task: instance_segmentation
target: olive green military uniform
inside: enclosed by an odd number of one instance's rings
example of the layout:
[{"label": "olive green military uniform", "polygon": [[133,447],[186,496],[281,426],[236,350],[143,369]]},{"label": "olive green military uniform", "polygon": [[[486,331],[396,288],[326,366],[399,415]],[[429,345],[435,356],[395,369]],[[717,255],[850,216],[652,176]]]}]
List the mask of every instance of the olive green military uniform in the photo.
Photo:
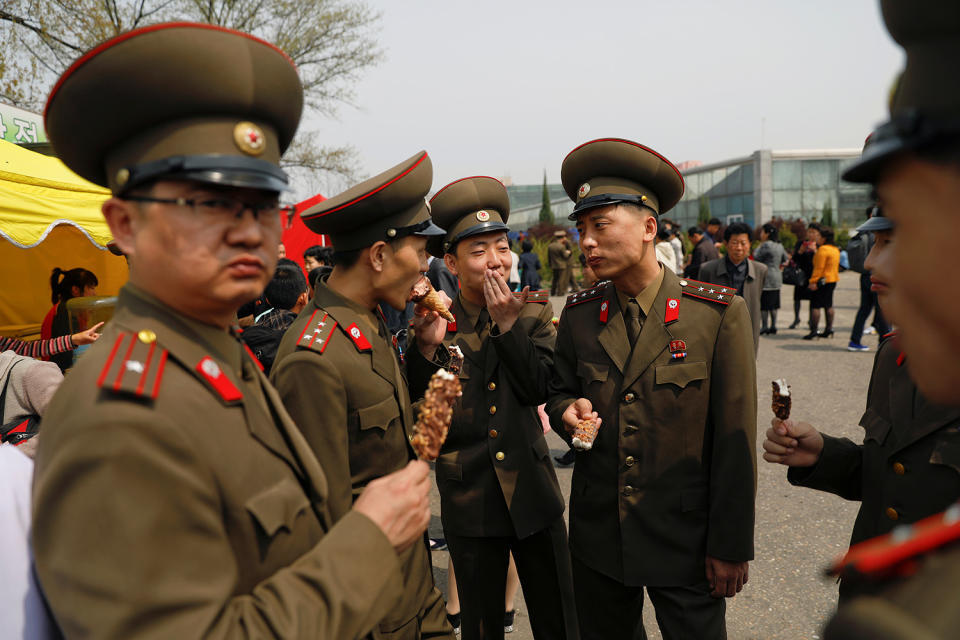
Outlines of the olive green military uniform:
[{"label": "olive green military uniform", "polygon": [[[382,530],[363,514],[351,512],[334,527],[327,505],[327,477],[252,357],[228,331],[192,320],[130,283],[120,293],[115,316],[61,386],[46,412],[36,465],[32,538],[36,571],[56,621],[67,638],[355,638],[366,634],[399,603],[403,587],[398,556]],[[209,25],[176,23],[128,32],[91,50],[64,72],[48,100],[45,125],[58,156],[75,172],[128,200],[158,180],[177,180],[278,193],[287,188],[287,177],[277,164],[296,131],[302,106],[302,88],[294,66],[283,52],[253,36]],[[269,201],[259,215],[273,215]]]},{"label": "olive green military uniform", "polygon": [[568,261],[572,254],[569,248],[564,245],[563,241],[560,237],[556,237],[548,246],[547,255],[549,265],[552,271],[553,276],[551,288],[551,295],[555,296],[566,295],[569,285],[569,268]]},{"label": "olive green military uniform", "polygon": [[[642,588],[646,586],[665,638],[724,638],[724,600],[711,598],[705,574],[705,556],[738,563],[752,559],[756,474],[755,443],[757,403],[755,362],[751,322],[744,301],[728,288],[683,279],[662,268],[655,280],[636,296],[641,325],[637,339],[631,343],[624,311],[630,299],[607,281],[570,297],[560,317],[554,367],[547,410],[556,433],[571,441],[560,416],[577,397],[589,399],[603,421],[591,450],[577,452],[570,499],[570,540],[579,622],[583,639],[642,636]],[[578,148],[564,161],[566,190],[578,204],[638,203],[658,212],[678,201],[683,188],[677,171],[653,151],[627,141],[602,139]],[[608,177],[592,179],[595,170]]]},{"label": "olive green military uniform", "polygon": [[[957,124],[960,114],[960,93],[957,83],[943,81],[953,77],[960,47],[960,4],[935,0],[880,0],[882,15],[889,34],[904,49],[906,65],[889,93],[889,119],[873,132],[860,160],[847,167],[842,176],[844,180],[876,185],[886,167],[897,159],[917,151],[942,150],[945,163],[954,163],[960,143]],[[823,634],[827,640],[871,638],[876,640],[935,639],[956,638],[960,622],[960,552],[955,545],[941,553],[923,554],[913,559],[920,571],[901,582],[890,583],[880,579],[882,591],[875,596],[856,598],[842,608]],[[939,273],[930,272],[930,295],[949,295],[949,287],[941,291],[937,281]],[[917,440],[917,448],[908,447],[899,453],[913,452],[922,460],[922,449],[932,436]],[[927,502],[926,496],[914,495],[907,512]],[[952,256],[943,255],[942,272],[947,273],[953,265]],[[956,344],[944,344],[943,348],[957,353]]]},{"label": "olive green military uniform", "polygon": [[[283,401],[328,475],[330,512],[335,522],[346,515],[368,482],[401,469],[415,456],[408,442],[414,426],[409,395],[390,336],[381,316],[332,290],[323,279],[317,283],[315,295],[286,332],[277,352],[272,379]],[[372,244],[371,232],[387,240],[414,226],[428,227],[430,218],[424,198],[433,177],[428,155],[423,151],[398,166],[306,212],[303,219],[313,226],[320,220],[331,225],[338,225],[336,217],[325,218],[325,213],[352,202],[337,212],[349,217],[350,232],[338,228],[332,240],[338,250],[355,250],[357,244]],[[414,639],[455,636],[447,620],[442,596],[434,584],[429,550],[425,539],[400,555],[405,590],[402,599],[380,622],[376,638]],[[390,214],[416,208],[415,219],[405,219],[402,226],[391,226]],[[376,192],[383,204],[371,208],[364,196],[385,184],[391,185]],[[372,218],[367,225],[360,220],[366,210]],[[364,237],[351,235],[356,227]]]},{"label": "olive green military uniform", "polygon": [[131,638],[235,637],[350,638],[362,635],[397,606],[402,588],[398,556],[380,529],[360,513],[351,513],[333,529],[327,502],[328,485],[323,471],[262,373],[235,336],[184,317],[129,284],[121,291],[115,317],[61,385],[45,416],[35,478],[33,544],[37,572],[56,619],[66,637]]},{"label": "olive green military uniform", "polygon": [[[433,373],[445,359],[448,346],[457,345],[465,356],[459,375],[463,396],[455,404],[450,430],[436,464],[437,483],[441,498],[441,518],[455,569],[462,614],[462,639],[498,638],[503,636],[504,594],[509,550],[513,552],[535,638],[578,638],[566,528],[562,516],[564,504],[537,410],[546,398],[556,335],[546,291],[534,293],[538,301],[525,303],[512,329],[502,333],[485,308],[469,301],[461,289],[450,309],[454,316],[434,362],[427,362],[416,348],[409,350],[408,369],[414,398],[421,397]],[[505,187],[492,177],[474,177],[448,184],[431,199],[433,219],[447,230],[446,236],[427,245],[438,259],[472,236],[506,231],[510,206]]]},{"label": "olive green military uniform", "polygon": [[[918,391],[910,377],[895,339],[889,338],[882,343],[875,359],[865,412],[860,422],[865,431],[863,445],[858,445],[845,438],[838,438],[823,434],[824,448],[816,466],[790,468],[788,478],[792,484],[828,491],[850,500],[860,500],[862,504],[851,536],[851,545],[888,532],[899,524],[908,524],[941,511],[960,498],[960,408],[937,406],[927,401]],[[841,602],[870,586],[843,581],[840,588]]]}]

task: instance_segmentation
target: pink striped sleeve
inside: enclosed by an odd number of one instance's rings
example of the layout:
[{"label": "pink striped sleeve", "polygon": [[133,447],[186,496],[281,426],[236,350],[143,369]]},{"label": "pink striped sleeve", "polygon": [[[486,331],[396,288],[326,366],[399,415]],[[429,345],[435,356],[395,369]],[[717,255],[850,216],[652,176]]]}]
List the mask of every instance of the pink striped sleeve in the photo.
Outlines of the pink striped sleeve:
[{"label": "pink striped sleeve", "polygon": [[12,350],[21,355],[39,359],[52,355],[69,351],[74,348],[70,336],[63,336],[47,340],[29,341],[24,341],[13,338],[5,337],[0,336],[0,351]]}]

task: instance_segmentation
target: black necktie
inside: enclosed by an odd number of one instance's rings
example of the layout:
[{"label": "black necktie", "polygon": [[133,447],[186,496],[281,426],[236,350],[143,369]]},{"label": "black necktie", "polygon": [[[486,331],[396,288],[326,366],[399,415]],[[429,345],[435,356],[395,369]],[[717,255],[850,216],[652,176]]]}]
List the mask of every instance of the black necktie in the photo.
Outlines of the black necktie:
[{"label": "black necktie", "polygon": [[641,332],[641,310],[636,299],[631,298],[628,302],[625,315],[626,328],[628,337],[631,347],[634,346]]}]

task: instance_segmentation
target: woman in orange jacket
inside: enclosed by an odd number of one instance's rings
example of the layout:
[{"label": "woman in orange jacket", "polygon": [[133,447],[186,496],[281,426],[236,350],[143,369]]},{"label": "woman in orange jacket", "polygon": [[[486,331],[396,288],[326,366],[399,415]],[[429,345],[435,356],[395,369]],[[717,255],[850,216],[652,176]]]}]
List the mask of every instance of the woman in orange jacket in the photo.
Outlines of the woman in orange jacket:
[{"label": "woman in orange jacket", "polygon": [[[810,313],[810,333],[803,337],[804,340],[811,340],[816,337],[826,338],[833,335],[834,310],[833,305],[833,294],[839,279],[839,268],[840,252],[834,241],[834,230],[829,227],[821,227],[820,232],[819,245],[813,260],[813,272],[810,277],[808,286],[811,292]],[[825,309],[825,327],[822,333],[817,332],[821,309]]]}]

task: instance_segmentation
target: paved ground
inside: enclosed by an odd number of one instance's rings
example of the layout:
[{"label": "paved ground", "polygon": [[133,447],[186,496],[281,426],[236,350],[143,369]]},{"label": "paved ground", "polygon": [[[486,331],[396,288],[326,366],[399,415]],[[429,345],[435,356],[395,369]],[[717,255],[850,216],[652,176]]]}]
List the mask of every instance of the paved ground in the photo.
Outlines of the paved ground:
[{"label": "paved ground", "polygon": [[[817,639],[824,620],[835,607],[836,585],[822,577],[822,568],[837,554],[845,551],[858,505],[827,494],[791,487],[786,480],[784,467],[759,461],[755,561],[750,564],[750,581],[741,594],[728,602],[728,628],[730,640]],[[759,409],[757,443],[758,452],[770,419],[770,380],[785,376],[793,387],[793,417],[806,420],[826,432],[862,441],[862,431],[857,425],[863,409],[877,336],[866,336],[863,342],[872,348],[870,353],[852,353],[845,350],[859,301],[858,274],[843,273],[836,292],[836,334],[833,338],[807,342],[800,339],[808,329],[786,330],[792,319],[792,307],[781,309],[778,336],[762,337],[758,363]],[[508,640],[527,640],[532,638],[522,596],[518,598],[517,630]],[[448,553],[436,552],[432,558],[438,584],[446,594]],[[434,488],[431,537],[442,537],[438,498]],[[645,608],[646,628],[651,639],[660,638],[649,602]],[[569,496],[572,467],[556,469],[564,495]],[[560,455],[567,447],[554,433],[547,434],[553,455]],[[792,287],[784,286],[783,303],[792,306]],[[555,297],[552,302],[559,315],[564,300]]]}]

